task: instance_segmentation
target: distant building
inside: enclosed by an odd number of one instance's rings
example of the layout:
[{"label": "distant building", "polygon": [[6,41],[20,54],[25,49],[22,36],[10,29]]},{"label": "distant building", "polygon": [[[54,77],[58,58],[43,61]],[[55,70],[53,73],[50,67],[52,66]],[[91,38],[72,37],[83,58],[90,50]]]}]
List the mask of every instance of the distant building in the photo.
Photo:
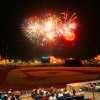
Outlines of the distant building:
[{"label": "distant building", "polygon": [[100,60],[100,55],[98,55],[93,59],[97,60]]},{"label": "distant building", "polygon": [[42,56],[44,57],[41,57],[41,62],[44,63],[50,63],[50,57],[46,56]]},{"label": "distant building", "polygon": [[66,58],[65,61],[65,66],[82,66],[82,63],[79,59],[75,58]]}]

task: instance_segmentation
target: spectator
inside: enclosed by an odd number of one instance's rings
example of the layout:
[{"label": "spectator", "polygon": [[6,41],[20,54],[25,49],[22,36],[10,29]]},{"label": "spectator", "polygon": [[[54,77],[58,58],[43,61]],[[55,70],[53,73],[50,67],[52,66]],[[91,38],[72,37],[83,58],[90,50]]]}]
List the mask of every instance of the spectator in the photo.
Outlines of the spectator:
[{"label": "spectator", "polygon": [[14,93],[13,95],[12,93],[11,100],[16,100],[15,97]]},{"label": "spectator", "polygon": [[76,95],[76,91],[77,90],[73,89],[73,95]]},{"label": "spectator", "polygon": [[39,100],[48,100],[48,97],[47,99],[46,94],[43,94],[43,97]]},{"label": "spectator", "polygon": [[53,92],[49,98],[49,100],[57,100],[56,95],[55,97]]},{"label": "spectator", "polygon": [[60,90],[59,89],[58,96],[58,97],[62,97],[63,96],[63,92]]}]

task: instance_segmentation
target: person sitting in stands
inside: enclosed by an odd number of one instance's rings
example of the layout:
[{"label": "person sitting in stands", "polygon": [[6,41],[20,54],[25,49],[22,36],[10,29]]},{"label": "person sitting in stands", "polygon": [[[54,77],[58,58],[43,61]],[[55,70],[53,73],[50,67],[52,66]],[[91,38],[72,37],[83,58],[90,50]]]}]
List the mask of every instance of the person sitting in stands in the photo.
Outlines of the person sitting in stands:
[{"label": "person sitting in stands", "polygon": [[76,95],[76,91],[77,90],[73,89],[73,95]]},{"label": "person sitting in stands", "polygon": [[68,89],[64,89],[64,94],[63,92],[64,97],[70,97],[69,91],[66,90]]},{"label": "person sitting in stands", "polygon": [[5,96],[3,92],[1,95],[1,99],[4,100]]},{"label": "person sitting in stands", "polygon": [[54,93],[51,93],[51,97],[50,95],[49,100],[57,100],[56,95],[55,97]]},{"label": "person sitting in stands", "polygon": [[62,97],[63,95],[63,93],[60,89],[58,92],[58,97]]},{"label": "person sitting in stands", "polygon": [[48,97],[47,99],[46,94],[43,94],[42,98],[39,100],[48,100]]},{"label": "person sitting in stands", "polygon": [[63,98],[63,92],[60,90],[59,90],[57,95],[57,99],[60,100],[64,99]]},{"label": "person sitting in stands", "polygon": [[15,100],[16,99],[14,94],[12,94],[11,99],[11,100]]},{"label": "person sitting in stands", "polygon": [[8,91],[8,94],[12,95],[10,94],[12,94],[12,90],[10,88]]}]

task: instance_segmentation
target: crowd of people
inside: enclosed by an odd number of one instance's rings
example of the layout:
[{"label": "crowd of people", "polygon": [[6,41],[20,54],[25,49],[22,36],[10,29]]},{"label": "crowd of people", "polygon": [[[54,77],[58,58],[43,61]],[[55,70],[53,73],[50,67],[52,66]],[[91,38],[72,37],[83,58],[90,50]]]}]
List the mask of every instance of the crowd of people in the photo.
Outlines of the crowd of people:
[{"label": "crowd of people", "polygon": [[[13,91],[10,89],[7,91],[1,91],[0,94],[0,99],[3,100],[22,100],[24,98],[24,100],[29,100],[31,98],[33,100],[74,100],[76,97],[76,100],[84,100],[84,95],[83,94],[79,95],[76,95],[74,90],[73,94],[69,93],[66,88],[61,89],[57,89],[53,87],[50,88],[45,89],[43,88],[34,88],[36,89],[25,91],[27,90],[23,91]],[[23,96],[24,94],[24,97]]]}]

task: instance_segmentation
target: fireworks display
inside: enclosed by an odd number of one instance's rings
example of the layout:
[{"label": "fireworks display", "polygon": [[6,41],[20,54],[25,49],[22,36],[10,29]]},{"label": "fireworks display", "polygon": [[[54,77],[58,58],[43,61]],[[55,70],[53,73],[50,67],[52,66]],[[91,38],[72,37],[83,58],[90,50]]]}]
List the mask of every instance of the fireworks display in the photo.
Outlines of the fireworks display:
[{"label": "fireworks display", "polygon": [[74,13],[71,15],[67,13],[64,13],[56,14],[48,12],[48,13],[45,14],[39,17],[35,16],[34,17],[26,18],[23,22],[21,26],[21,30],[22,29],[26,36],[27,37],[34,43],[38,44],[43,45],[51,41],[56,42],[56,40],[60,40],[58,39],[62,37],[65,39],[69,41],[71,41],[75,39],[75,31],[77,27],[77,17],[75,13]]}]

